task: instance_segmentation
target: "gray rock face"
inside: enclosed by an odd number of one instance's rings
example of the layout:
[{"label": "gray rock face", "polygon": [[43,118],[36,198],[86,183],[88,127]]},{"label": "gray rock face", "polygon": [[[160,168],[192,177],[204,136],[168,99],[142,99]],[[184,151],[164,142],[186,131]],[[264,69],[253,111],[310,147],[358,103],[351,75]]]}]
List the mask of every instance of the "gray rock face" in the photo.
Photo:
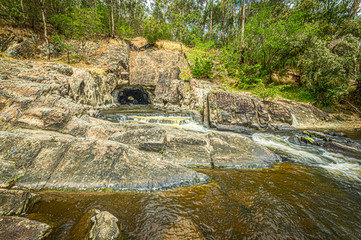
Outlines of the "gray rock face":
[{"label": "gray rock face", "polygon": [[34,35],[34,36],[23,41],[19,43],[16,43],[9,47],[6,51],[6,55],[10,57],[17,58],[22,58],[27,59],[33,57],[39,53],[39,51],[37,47],[37,42],[38,44],[39,37]]},{"label": "gray rock face", "polygon": [[39,189],[45,188],[54,189],[70,188],[81,189],[102,189],[152,191],[209,182],[209,178],[205,175],[186,168],[156,159],[151,159],[144,153],[128,146],[114,141],[87,139],[77,138],[52,132],[28,130],[19,130],[14,132],[0,132],[0,147],[1,151],[0,160],[0,166],[2,179],[0,183],[0,187],[6,187],[8,183],[7,179],[13,179],[20,175],[15,187]]},{"label": "gray rock face", "polygon": [[120,235],[120,233],[118,225],[118,219],[107,211],[103,211],[101,212],[97,211],[95,215],[90,219],[93,223],[93,225],[89,233],[89,239],[94,240],[117,240]]},{"label": "gray rock face", "polygon": [[117,83],[114,79],[99,75],[96,72],[85,69],[74,69],[68,66],[54,63],[28,62],[21,62],[13,60],[9,60],[0,58],[0,85],[1,89],[0,100],[0,123],[8,125],[17,122],[22,128],[26,125],[32,128],[37,128],[55,130],[62,127],[70,118],[70,116],[83,114],[90,108],[81,104],[87,104],[91,105],[112,103],[113,99],[111,92],[115,87]]},{"label": "gray rock face", "polygon": [[283,99],[262,100],[247,93],[232,93],[222,90],[218,84],[192,79],[188,82],[184,82],[178,79],[179,71],[186,63],[180,53],[163,50],[146,50],[146,51],[135,54],[134,61],[130,63],[131,68],[130,85],[140,85],[146,87],[152,96],[154,95],[152,102],[157,105],[169,107],[176,107],[200,112],[203,117],[204,125],[214,128],[221,125],[226,126],[238,126],[255,129],[264,128],[270,128],[274,125],[284,124],[297,126],[310,125],[329,120],[329,116],[325,113],[309,104],[305,104]]},{"label": "gray rock face", "polygon": [[28,211],[39,198],[39,195],[28,192],[22,191],[12,190],[8,190],[0,189],[0,216],[15,215],[19,215]]},{"label": "gray rock face", "polygon": [[139,85],[149,87],[155,87],[158,81],[171,80],[178,79],[180,71],[180,67],[184,64],[180,59],[181,57],[179,53],[165,50],[160,50],[156,51],[150,50],[137,53],[134,62],[130,62],[130,85]]},{"label": "gray rock face", "polygon": [[73,127],[69,129],[64,129],[64,133],[81,132],[85,136],[100,139],[107,139],[130,145],[135,147],[149,155],[152,151],[154,157],[163,161],[189,166],[218,167],[241,168],[250,168],[269,167],[278,161],[278,157],[270,151],[247,138],[238,134],[233,133],[209,131],[204,133],[200,132],[188,131],[152,124],[147,124],[136,122],[111,123],[106,121],[91,118],[85,119],[79,119],[75,118],[68,124]]},{"label": "gray rock face", "polygon": [[8,216],[0,216],[0,239],[23,240],[40,240],[45,238],[49,234],[51,230],[50,226],[46,225],[46,224],[31,220],[25,218]]}]

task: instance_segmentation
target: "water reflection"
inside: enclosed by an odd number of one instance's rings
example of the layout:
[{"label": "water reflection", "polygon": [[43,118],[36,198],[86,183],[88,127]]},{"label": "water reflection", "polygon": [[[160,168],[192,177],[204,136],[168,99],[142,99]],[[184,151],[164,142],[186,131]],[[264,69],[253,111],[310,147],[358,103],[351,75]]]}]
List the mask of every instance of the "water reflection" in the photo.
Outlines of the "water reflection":
[{"label": "water reflection", "polygon": [[361,235],[360,196],[350,193],[350,189],[345,189],[346,185],[341,185],[331,178],[325,177],[319,172],[304,167],[289,163],[281,163],[273,169],[265,169],[256,171],[222,170],[198,170],[212,177],[214,181],[208,185],[188,187],[169,191],[147,194],[123,193],[42,193],[43,200],[35,207],[29,218],[37,219],[57,225],[62,230],[53,234],[53,239],[76,239],[76,233],[72,232],[73,227],[86,212],[93,208],[109,211],[119,218],[124,227],[129,239],[155,239],[161,233],[174,226],[181,219],[186,219],[183,227],[185,235],[190,225],[196,227],[205,239],[354,239],[360,239]]}]

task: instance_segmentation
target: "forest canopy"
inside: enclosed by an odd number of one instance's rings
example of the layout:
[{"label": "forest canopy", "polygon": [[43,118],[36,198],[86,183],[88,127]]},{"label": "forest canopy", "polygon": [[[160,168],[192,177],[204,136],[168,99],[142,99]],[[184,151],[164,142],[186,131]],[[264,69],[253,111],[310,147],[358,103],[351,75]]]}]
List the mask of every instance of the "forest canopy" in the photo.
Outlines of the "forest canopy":
[{"label": "forest canopy", "polygon": [[[218,79],[237,89],[258,91],[260,96],[270,96],[278,92],[292,93],[294,96],[299,95],[300,100],[315,101],[320,104],[327,105],[344,100],[351,97],[353,102],[361,104],[361,17],[361,0],[215,0],[177,0],[173,1],[157,0],[146,1],[142,0],[1,0],[0,15],[2,25],[10,25],[14,27],[28,27],[39,31],[46,26],[50,42],[72,39],[84,40],[110,36],[134,37],[142,36],[154,43],[157,39],[179,41],[195,50],[188,55],[191,64],[188,75],[199,78]],[[187,73],[183,73],[184,80],[188,80]]]}]

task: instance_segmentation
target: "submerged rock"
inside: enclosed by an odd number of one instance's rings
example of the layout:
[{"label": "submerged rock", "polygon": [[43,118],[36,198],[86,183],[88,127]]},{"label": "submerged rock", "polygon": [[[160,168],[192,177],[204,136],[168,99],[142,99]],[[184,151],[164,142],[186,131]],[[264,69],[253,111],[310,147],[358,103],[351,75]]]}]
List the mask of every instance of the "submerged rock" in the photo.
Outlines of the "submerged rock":
[{"label": "submerged rock", "polygon": [[175,221],[171,223],[169,227],[157,233],[152,239],[161,240],[174,240],[178,239],[191,240],[204,240],[205,238],[202,233],[195,225],[192,220],[182,217],[178,217]]},{"label": "submerged rock", "polygon": [[7,216],[0,216],[0,239],[23,240],[40,240],[46,238],[50,234],[51,228],[46,224],[24,218],[19,217]]},{"label": "submerged rock", "polygon": [[15,215],[19,215],[27,212],[39,199],[39,195],[32,193],[24,191],[12,190],[8,190],[0,189],[0,216]]}]

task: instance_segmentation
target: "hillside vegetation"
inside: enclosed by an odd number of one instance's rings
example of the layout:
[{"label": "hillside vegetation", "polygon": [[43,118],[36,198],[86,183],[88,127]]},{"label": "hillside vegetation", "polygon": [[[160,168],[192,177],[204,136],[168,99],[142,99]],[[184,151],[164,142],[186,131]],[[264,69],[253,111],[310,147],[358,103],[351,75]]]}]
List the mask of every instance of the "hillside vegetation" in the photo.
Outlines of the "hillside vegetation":
[{"label": "hillside vegetation", "polygon": [[357,111],[361,103],[361,35],[360,0],[325,1],[317,0],[263,0],[259,1],[241,0],[179,0],[171,1],[159,0],[155,1],[135,0],[3,0],[0,6],[1,25],[21,28],[26,27],[39,32],[47,44],[68,52],[72,50],[71,39],[83,42],[108,36],[113,37],[120,36],[129,38],[144,36],[149,42],[154,43],[159,39],[181,42],[189,64],[188,68],[182,69],[181,78],[186,81],[193,77],[209,79],[220,82],[226,89],[233,90],[252,91],[261,97],[280,96],[301,101],[313,101],[318,105],[326,106],[341,102],[347,103]]}]

